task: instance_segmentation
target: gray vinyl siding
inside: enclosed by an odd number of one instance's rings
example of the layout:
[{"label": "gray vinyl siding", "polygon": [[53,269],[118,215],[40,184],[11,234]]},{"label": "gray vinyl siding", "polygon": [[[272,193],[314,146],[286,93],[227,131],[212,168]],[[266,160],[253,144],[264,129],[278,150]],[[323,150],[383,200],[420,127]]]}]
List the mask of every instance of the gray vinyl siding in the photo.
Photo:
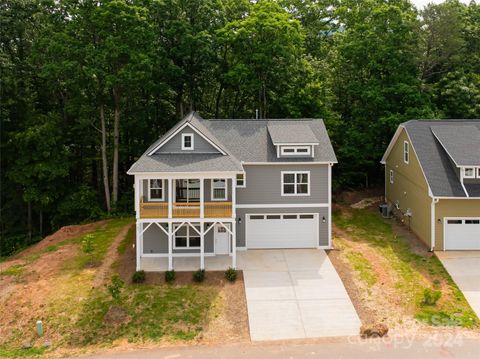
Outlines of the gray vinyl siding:
[{"label": "gray vinyl siding", "polygon": [[[187,126],[173,137],[159,149],[156,153],[215,153],[219,153],[219,151],[195,131]],[[194,150],[182,150],[182,134],[193,134],[194,142]]]},{"label": "gray vinyl siding", "polygon": [[[329,212],[327,207],[321,207],[319,208],[245,208],[237,209],[236,214],[237,216],[237,247],[245,247],[245,234],[246,214],[253,214],[280,213],[284,214],[293,213],[319,213],[319,246],[328,246],[328,225],[330,218],[328,217]],[[323,217],[326,219],[325,223],[321,222]],[[238,219],[241,219],[241,224],[238,224]]]},{"label": "gray vinyl siding", "polygon": [[[237,188],[237,204],[271,204],[294,203],[328,203],[328,192],[329,188],[328,179],[328,165],[316,164],[318,165],[245,165],[246,179],[246,188]],[[282,196],[281,179],[281,171],[310,171],[310,196]]]},{"label": "gray vinyl siding", "polygon": [[[156,224],[152,224],[143,234],[143,254],[168,254],[168,237]],[[211,229],[205,236],[205,253],[214,253],[214,248],[213,234],[214,229]],[[182,253],[198,253],[201,251],[198,249],[173,249],[173,254]],[[145,223],[143,224],[144,228],[149,224]],[[165,229],[167,224],[162,224]]]}]

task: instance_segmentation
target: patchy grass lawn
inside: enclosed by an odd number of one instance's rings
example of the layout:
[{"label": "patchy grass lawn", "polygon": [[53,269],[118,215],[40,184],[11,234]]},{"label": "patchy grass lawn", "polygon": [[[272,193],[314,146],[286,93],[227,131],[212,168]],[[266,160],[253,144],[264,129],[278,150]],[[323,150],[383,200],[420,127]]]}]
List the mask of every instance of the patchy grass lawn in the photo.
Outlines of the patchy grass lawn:
[{"label": "patchy grass lawn", "polygon": [[[133,222],[131,218],[111,219],[89,233],[93,239],[93,251],[88,254],[83,252],[82,244],[85,234],[67,238],[52,245],[45,245],[39,251],[31,252],[0,272],[0,286],[3,277],[14,289],[3,298],[0,289],[0,357],[53,357],[73,355],[97,351],[101,348],[150,343],[200,340],[204,337],[217,341],[225,331],[236,333],[241,331],[236,321],[239,316],[246,322],[246,315],[240,315],[242,308],[230,308],[231,295],[243,295],[243,285],[240,281],[233,285],[228,283],[220,276],[208,273],[206,282],[199,284],[184,280],[175,284],[154,283],[134,284],[129,283],[134,267],[125,269],[123,258],[132,257],[135,229],[133,225],[119,242],[118,235]],[[122,270],[126,276],[119,300],[114,300],[106,287],[110,282],[111,275]],[[35,335],[35,324],[38,319],[43,321],[45,334],[41,339]],[[98,287],[91,284],[99,279],[99,273],[105,270],[104,262],[110,266],[108,274]],[[116,260],[113,264],[107,259],[113,252]],[[23,349],[25,342],[29,342],[32,347]],[[44,347],[45,340],[49,342],[48,347]],[[111,247],[116,237],[115,247]]]},{"label": "patchy grass lawn", "polygon": [[[386,322],[390,326],[401,325],[405,319],[409,317],[427,325],[442,326],[479,327],[479,321],[458,288],[437,258],[419,245],[415,237],[404,229],[399,231],[398,225],[384,219],[370,208],[360,209],[339,206],[334,212],[335,233],[334,246],[341,251],[334,254],[349,267],[354,278],[356,288],[360,295],[360,306],[366,306],[370,321]],[[441,297],[435,305],[424,304],[424,291],[428,288],[441,293]],[[401,236],[397,232],[403,232]]]}]

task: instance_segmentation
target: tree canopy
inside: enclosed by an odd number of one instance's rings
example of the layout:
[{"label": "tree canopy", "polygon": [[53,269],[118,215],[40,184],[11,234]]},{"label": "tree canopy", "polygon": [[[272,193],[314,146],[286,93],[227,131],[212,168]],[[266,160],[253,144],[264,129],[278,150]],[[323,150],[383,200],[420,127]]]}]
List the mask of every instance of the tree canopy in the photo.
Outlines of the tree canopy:
[{"label": "tree canopy", "polygon": [[1,229],[0,256],[7,254],[62,225],[117,213],[131,213],[133,206],[132,180],[125,172],[144,150],[190,110],[196,110],[206,118],[254,118],[257,110],[261,118],[324,118],[339,160],[334,169],[335,189],[382,184],[383,176],[379,160],[398,123],[415,118],[480,118],[480,5],[473,1],[466,5],[454,0],[417,9],[407,0],[77,0],[4,0],[0,5],[0,69]]}]

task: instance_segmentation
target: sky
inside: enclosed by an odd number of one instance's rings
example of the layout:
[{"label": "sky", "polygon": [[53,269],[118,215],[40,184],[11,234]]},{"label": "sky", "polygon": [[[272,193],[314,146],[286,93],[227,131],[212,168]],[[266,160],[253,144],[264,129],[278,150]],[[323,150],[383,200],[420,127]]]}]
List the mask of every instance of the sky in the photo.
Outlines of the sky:
[{"label": "sky", "polygon": [[[422,9],[423,7],[429,3],[434,3],[436,4],[444,2],[444,0],[411,0],[411,1],[417,8],[418,9]],[[459,0],[464,3],[468,3],[470,1],[468,0]]]}]

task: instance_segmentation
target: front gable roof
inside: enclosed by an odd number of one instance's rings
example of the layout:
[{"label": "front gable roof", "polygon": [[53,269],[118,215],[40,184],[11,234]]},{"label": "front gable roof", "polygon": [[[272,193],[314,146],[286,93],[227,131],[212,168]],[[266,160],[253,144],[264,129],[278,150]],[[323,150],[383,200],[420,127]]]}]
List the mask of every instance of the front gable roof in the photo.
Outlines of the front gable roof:
[{"label": "front gable roof", "polygon": [[217,150],[223,155],[228,155],[224,148],[220,144],[220,142],[216,139],[214,135],[209,132],[200,122],[198,116],[195,112],[190,112],[183,120],[178,123],[170,130],[161,137],[146,153],[150,156],[154,154],[161,148],[174,138],[180,131],[187,127],[189,128],[201,137],[208,142]]}]

